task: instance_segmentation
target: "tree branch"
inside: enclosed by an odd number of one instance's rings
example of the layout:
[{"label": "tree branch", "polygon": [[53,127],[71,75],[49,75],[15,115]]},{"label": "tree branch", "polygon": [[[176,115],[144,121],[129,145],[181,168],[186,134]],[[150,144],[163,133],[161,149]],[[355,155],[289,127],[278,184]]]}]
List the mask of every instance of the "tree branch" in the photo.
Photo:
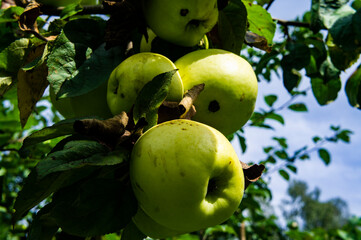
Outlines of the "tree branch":
[{"label": "tree branch", "polygon": [[[86,5],[81,7],[84,9],[80,12],[76,14],[80,15],[99,14],[109,14],[110,12],[106,10],[105,9],[103,5]],[[64,8],[65,7],[52,8],[54,7],[45,6],[45,5],[41,7],[41,11],[43,15],[60,16],[61,13]]]},{"label": "tree branch", "polygon": [[309,23],[294,21],[281,20],[281,19],[274,18],[272,19],[278,23],[278,24],[286,27],[290,26],[301,27],[309,28],[312,26]]}]

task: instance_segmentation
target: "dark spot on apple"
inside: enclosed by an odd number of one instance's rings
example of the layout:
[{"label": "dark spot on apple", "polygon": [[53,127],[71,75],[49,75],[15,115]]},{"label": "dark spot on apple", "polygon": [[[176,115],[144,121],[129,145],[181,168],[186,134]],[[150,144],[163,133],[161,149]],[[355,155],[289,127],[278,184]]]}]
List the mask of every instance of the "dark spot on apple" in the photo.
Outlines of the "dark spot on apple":
[{"label": "dark spot on apple", "polygon": [[240,98],[241,103],[245,98],[245,93],[243,93]]},{"label": "dark spot on apple", "polygon": [[181,17],[182,16],[186,16],[189,12],[189,10],[187,9],[181,9],[180,12]]},{"label": "dark spot on apple", "polygon": [[233,161],[229,161],[229,166],[232,162]]},{"label": "dark spot on apple", "polygon": [[125,96],[122,92],[120,96],[122,97],[120,98],[125,98]]},{"label": "dark spot on apple", "polygon": [[220,110],[220,106],[218,102],[219,101],[214,100],[210,102],[208,108],[209,111],[212,112],[216,112]]},{"label": "dark spot on apple", "polygon": [[190,21],[189,21],[188,25],[190,26],[197,27],[200,25],[201,21],[199,20],[194,19]]},{"label": "dark spot on apple", "polygon": [[155,211],[156,212],[160,212],[160,208],[158,206],[154,209]]},{"label": "dark spot on apple", "polygon": [[188,130],[186,128],[182,128],[182,130]]},{"label": "dark spot on apple", "polygon": [[181,177],[184,177],[185,175],[185,174],[182,170],[180,173]]}]

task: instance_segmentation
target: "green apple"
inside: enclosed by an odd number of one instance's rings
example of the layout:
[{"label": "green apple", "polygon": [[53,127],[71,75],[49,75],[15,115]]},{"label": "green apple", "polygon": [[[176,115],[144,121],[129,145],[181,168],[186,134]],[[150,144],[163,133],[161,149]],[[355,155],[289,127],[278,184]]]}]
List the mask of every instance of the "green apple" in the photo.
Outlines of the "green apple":
[{"label": "green apple", "polygon": [[192,119],[209,125],[217,129],[226,135],[232,134],[241,128],[249,119],[254,111],[258,88],[257,78],[250,64],[243,58],[237,55],[227,51],[218,49],[209,49],[207,50],[200,50],[192,52],[182,57],[175,62],[181,76],[185,90],[188,90],[194,86],[199,84],[204,83],[205,87],[196,100],[194,104],[196,108],[196,114]]},{"label": "green apple", "polygon": [[160,224],[155,221],[150,217],[140,208],[138,208],[138,210],[136,214],[132,219],[132,220],[139,230],[146,235],[152,238],[161,239],[187,233],[187,231],[179,231],[172,229],[166,227]]},{"label": "green apple", "polygon": [[214,27],[218,20],[218,15],[217,0],[143,0],[143,10],[145,19],[148,25],[157,36],[172,43],[182,46],[193,46],[197,45],[204,35]]},{"label": "green apple", "polygon": [[107,81],[97,88],[83,95],[73,97],[56,99],[54,91],[52,87],[50,87],[50,95],[51,101],[56,110],[58,110],[60,114],[67,118],[95,117],[99,117],[104,119],[109,118],[113,116],[110,111],[106,101],[107,89]]},{"label": "green apple", "polygon": [[83,5],[95,5],[99,4],[99,1],[97,0],[38,0],[37,2],[41,3],[45,5],[56,7],[60,7],[75,3],[79,3],[79,2]]},{"label": "green apple", "polygon": [[[108,81],[107,100],[109,108],[114,115],[118,114],[123,111],[128,112],[134,104],[137,96],[145,84],[150,81],[156,76],[162,73],[176,69],[174,63],[165,56],[154,53],[147,52],[143,53],[140,53],[130,56],[117,66],[112,72]],[[182,81],[178,72],[176,72],[173,76],[168,95],[166,100],[173,101],[180,101],[183,96],[183,86]]]},{"label": "green apple", "polygon": [[[147,40],[143,34],[140,44],[140,52],[156,52],[159,53],[161,52],[158,52],[156,48],[155,50],[152,47],[153,42],[156,37],[157,37],[153,31],[149,28],[147,28],[148,40]],[[205,34],[195,47],[197,49],[193,49],[193,47],[186,48],[189,52],[193,50],[204,49],[208,49],[209,47],[209,41],[207,36]],[[173,48],[177,47],[178,49],[183,47],[177,46],[173,46]],[[164,48],[164,42],[160,42],[163,46]],[[167,47],[170,48],[170,46]]]},{"label": "green apple", "polygon": [[224,135],[217,130],[207,125],[192,120],[178,119],[159,124],[145,132],[136,142],[132,151],[130,165],[130,180],[139,206],[153,221],[168,230],[164,233],[154,233],[150,230],[145,234],[167,234],[169,230],[174,233],[184,233],[198,230],[219,224],[228,219],[239,206],[244,192],[244,179],[242,167],[236,153],[231,144]]}]

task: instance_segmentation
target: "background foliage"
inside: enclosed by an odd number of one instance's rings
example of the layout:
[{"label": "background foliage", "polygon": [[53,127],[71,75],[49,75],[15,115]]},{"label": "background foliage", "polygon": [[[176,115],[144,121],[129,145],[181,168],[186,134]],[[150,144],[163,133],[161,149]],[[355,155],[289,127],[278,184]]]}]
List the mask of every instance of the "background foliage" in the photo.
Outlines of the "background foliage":
[{"label": "background foliage", "polygon": [[[132,229],[122,232],[137,208],[126,175],[128,151],[117,148],[110,151],[92,139],[75,134],[72,127],[75,120],[64,120],[51,106],[47,88],[50,83],[58,97],[81,95],[94,89],[106,81],[109,74],[129,53],[125,43],[130,39],[137,43],[142,31],[142,25],[135,21],[131,10],[124,8],[124,1],[118,1],[118,8],[111,11],[108,3],[94,7],[82,7],[76,4],[60,9],[41,8],[44,15],[39,16],[19,1],[17,6],[8,7],[13,1],[3,1],[0,13],[0,164],[0,239],[49,239],[56,233],[55,239],[116,239],[136,236]],[[320,105],[332,104],[342,90],[346,92],[350,106],[359,112],[361,100],[361,66],[357,66],[355,72],[347,79],[343,90],[340,74],[356,62],[361,52],[361,1],[338,1],[312,0],[312,8],[305,12],[302,18],[289,21],[274,19],[267,11],[276,0],[249,1],[231,0],[221,11],[218,27],[218,35],[213,31],[208,35],[214,46],[244,55],[253,66],[260,81],[272,82],[271,76],[281,74],[284,87],[289,92],[289,100],[279,105],[277,92],[264,97],[266,109],[257,109],[246,127],[260,128],[266,131],[274,128],[274,124],[286,124],[281,112],[287,109],[307,115],[307,104],[298,101],[298,96],[312,95]],[[361,239],[361,218],[349,215],[343,199],[331,199],[325,202],[320,200],[320,191],[316,189],[310,192],[306,184],[301,182],[291,182],[288,192],[289,198],[284,201],[284,218],[289,223],[284,227],[271,210],[272,192],[263,178],[249,186],[237,212],[226,223],[202,231],[180,236],[173,239]],[[286,137],[274,137],[268,145],[259,147],[268,157],[255,161],[266,166],[264,177],[279,173],[287,182],[297,171],[296,163],[311,159],[311,153],[316,152],[325,165],[332,164],[332,154],[327,148],[326,143],[350,142],[352,131],[338,126],[330,126],[330,134],[326,136],[315,135],[312,139],[313,145],[291,150]],[[233,137],[238,138],[243,152],[247,151],[247,136],[241,128]],[[114,22],[119,20],[112,11],[125,11],[120,20],[126,24],[115,27]],[[282,40],[273,41],[276,28],[285,33]],[[307,89],[298,89],[306,78],[309,82]],[[170,49],[158,49],[163,53]],[[98,219],[110,219],[106,223]],[[123,33],[114,35],[114,31]]]}]

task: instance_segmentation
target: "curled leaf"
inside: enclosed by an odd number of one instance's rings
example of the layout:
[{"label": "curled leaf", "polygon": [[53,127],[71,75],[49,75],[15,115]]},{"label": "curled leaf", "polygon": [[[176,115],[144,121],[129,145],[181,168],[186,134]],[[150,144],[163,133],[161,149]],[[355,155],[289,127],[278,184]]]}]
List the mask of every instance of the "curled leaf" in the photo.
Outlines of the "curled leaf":
[{"label": "curled leaf", "polygon": [[255,47],[262,50],[267,51],[265,52],[270,53],[272,49],[273,48],[269,46],[266,38],[257,34],[253,33],[247,30],[245,38],[245,42],[250,46]]},{"label": "curled leaf", "polygon": [[205,84],[200,84],[193,87],[189,90],[188,90],[179,104],[178,108],[179,108],[181,114],[181,118],[185,118],[185,117],[190,110],[192,110],[193,103],[194,103],[200,93],[204,90]]},{"label": "curled leaf", "polygon": [[79,120],[75,121],[73,125],[74,130],[79,133],[88,136],[93,137],[97,139],[111,148],[114,148],[118,144],[120,139],[126,133],[125,129],[128,123],[129,118],[125,112],[120,113],[122,114],[117,115],[112,118],[104,120],[93,119],[89,119]]},{"label": "curled leaf", "polygon": [[256,164],[250,166],[245,163],[244,163],[241,161],[240,160],[243,169],[245,182],[245,189],[252,183],[257,181],[261,176],[265,168],[265,166],[261,164],[260,165]]}]

